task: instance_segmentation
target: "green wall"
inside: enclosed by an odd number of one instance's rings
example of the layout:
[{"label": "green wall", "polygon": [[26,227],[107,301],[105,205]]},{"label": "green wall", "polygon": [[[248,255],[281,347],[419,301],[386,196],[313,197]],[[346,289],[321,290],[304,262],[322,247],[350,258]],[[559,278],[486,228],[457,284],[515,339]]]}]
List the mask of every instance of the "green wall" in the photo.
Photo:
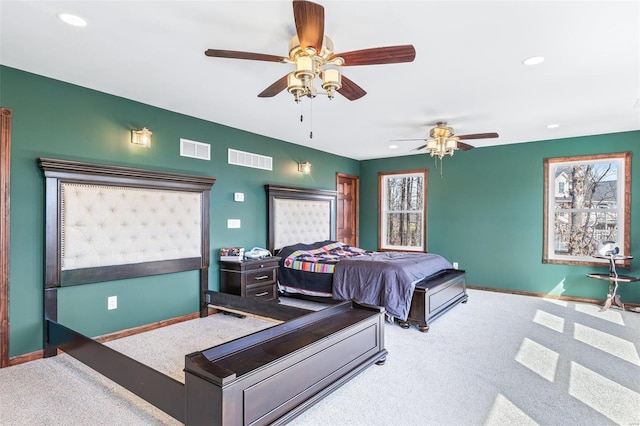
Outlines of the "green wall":
[{"label": "green wall", "polygon": [[[640,131],[631,132],[481,148],[459,153],[443,159],[443,176],[435,166],[435,160],[427,155],[422,155],[362,161],[360,165],[361,188],[366,188],[361,192],[360,245],[368,249],[376,249],[378,236],[377,189],[378,172],[428,168],[428,249],[459,263],[459,268],[467,270],[467,282],[472,285],[550,294],[602,299],[607,295],[608,283],[584,277],[589,272],[607,272],[607,268],[550,264],[542,264],[543,246],[543,158],[632,151],[631,253],[640,256],[640,240],[634,237],[640,230],[640,166],[635,162],[640,156]],[[619,291],[623,301],[640,303],[640,283],[621,285]],[[619,273],[640,276],[640,258],[632,260],[632,268]]]},{"label": "green wall", "polygon": [[[359,175],[359,165],[357,161],[235,129],[6,67],[0,67],[0,105],[13,109],[11,162],[9,283],[10,357],[42,349],[44,241],[44,177],[36,162],[40,156],[209,176],[217,178],[211,192],[211,266],[209,280],[211,289],[219,289],[217,260],[218,248],[226,246],[265,246],[267,236],[265,183],[335,190],[336,172]],[[198,273],[190,272],[65,288],[59,291],[59,320],[90,336],[94,336],[198,311]],[[227,148],[236,149],[273,157],[273,172],[227,165]],[[211,161],[179,157],[180,137],[211,144]],[[130,130],[147,126],[153,133],[152,147],[148,149],[130,144]],[[298,161],[309,161],[314,165],[310,176],[297,172]],[[118,309],[107,312],[106,301],[110,295],[118,295]],[[242,229],[227,229],[226,221],[230,218],[242,219]],[[244,192],[244,203],[233,202],[233,192]],[[212,100],[211,109],[226,108]]]}]

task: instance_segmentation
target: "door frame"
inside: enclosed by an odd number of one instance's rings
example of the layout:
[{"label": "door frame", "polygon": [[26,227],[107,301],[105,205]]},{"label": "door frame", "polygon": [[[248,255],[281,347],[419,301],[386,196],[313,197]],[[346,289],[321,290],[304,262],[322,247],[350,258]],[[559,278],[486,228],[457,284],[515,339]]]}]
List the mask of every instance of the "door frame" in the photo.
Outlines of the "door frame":
[{"label": "door frame", "polygon": [[9,213],[10,189],[10,176],[11,128],[12,109],[0,107],[0,369],[9,366],[9,306],[8,302],[9,292]]}]

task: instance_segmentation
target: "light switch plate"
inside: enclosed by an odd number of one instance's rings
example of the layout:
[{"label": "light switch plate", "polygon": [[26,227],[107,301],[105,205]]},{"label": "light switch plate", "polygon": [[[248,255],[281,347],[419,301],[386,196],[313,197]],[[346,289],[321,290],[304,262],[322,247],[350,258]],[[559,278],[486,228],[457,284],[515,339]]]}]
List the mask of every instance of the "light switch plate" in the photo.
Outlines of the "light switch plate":
[{"label": "light switch plate", "polygon": [[117,309],[117,296],[109,296],[107,300],[107,309],[110,310]]},{"label": "light switch plate", "polygon": [[240,228],[241,226],[241,220],[239,219],[228,219],[227,223],[227,227],[230,228]]},{"label": "light switch plate", "polygon": [[234,195],[234,201],[239,202],[243,202],[244,200],[244,193],[239,192],[235,192]]}]

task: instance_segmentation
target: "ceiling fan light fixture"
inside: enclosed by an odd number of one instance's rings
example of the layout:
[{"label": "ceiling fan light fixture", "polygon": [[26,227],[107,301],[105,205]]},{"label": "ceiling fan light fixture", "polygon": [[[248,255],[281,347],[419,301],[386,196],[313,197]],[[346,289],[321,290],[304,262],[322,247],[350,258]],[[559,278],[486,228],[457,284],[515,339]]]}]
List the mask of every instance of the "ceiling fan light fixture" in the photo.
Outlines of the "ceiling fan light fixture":
[{"label": "ceiling fan light fixture", "polygon": [[322,88],[326,91],[330,100],[334,97],[336,91],[340,90],[342,86],[341,80],[341,76],[340,72],[336,69],[326,69],[322,74]]},{"label": "ceiling fan light fixture", "polygon": [[445,140],[444,145],[447,151],[450,151],[450,155],[453,155],[453,151],[454,151],[458,149],[457,144],[457,140],[453,138],[445,138]]},{"label": "ceiling fan light fixture", "polygon": [[313,59],[309,56],[298,56],[295,61],[296,69],[294,73],[296,78],[304,81],[305,77],[311,79],[315,77],[314,66]]},{"label": "ceiling fan light fixture", "polygon": [[459,149],[457,145],[457,139],[448,137],[434,137],[427,140],[427,143],[425,147],[430,156],[436,156],[441,159],[446,155],[453,156],[455,151]]},{"label": "ceiling fan light fixture", "polygon": [[289,93],[293,94],[297,103],[300,102],[300,97],[305,95],[305,87],[303,81],[296,77],[294,72],[290,72],[287,77],[287,89]]}]

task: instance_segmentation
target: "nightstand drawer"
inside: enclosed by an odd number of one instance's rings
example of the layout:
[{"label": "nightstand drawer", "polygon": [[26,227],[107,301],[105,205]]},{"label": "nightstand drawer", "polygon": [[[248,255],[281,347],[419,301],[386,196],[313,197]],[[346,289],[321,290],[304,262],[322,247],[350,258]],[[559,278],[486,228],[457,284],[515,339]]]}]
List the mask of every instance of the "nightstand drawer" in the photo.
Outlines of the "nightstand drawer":
[{"label": "nightstand drawer", "polygon": [[279,257],[271,257],[263,259],[255,260],[246,260],[243,262],[241,264],[242,269],[248,271],[263,269],[270,268],[278,268],[278,263],[280,259]]},{"label": "nightstand drawer", "polygon": [[246,274],[246,285],[248,286],[264,284],[271,284],[276,282],[276,268],[271,268],[269,269],[261,269],[248,271]]},{"label": "nightstand drawer", "polygon": [[251,298],[265,301],[274,300],[276,297],[276,284],[270,284],[270,285],[254,287],[252,288],[247,288],[246,293],[246,298]]}]

